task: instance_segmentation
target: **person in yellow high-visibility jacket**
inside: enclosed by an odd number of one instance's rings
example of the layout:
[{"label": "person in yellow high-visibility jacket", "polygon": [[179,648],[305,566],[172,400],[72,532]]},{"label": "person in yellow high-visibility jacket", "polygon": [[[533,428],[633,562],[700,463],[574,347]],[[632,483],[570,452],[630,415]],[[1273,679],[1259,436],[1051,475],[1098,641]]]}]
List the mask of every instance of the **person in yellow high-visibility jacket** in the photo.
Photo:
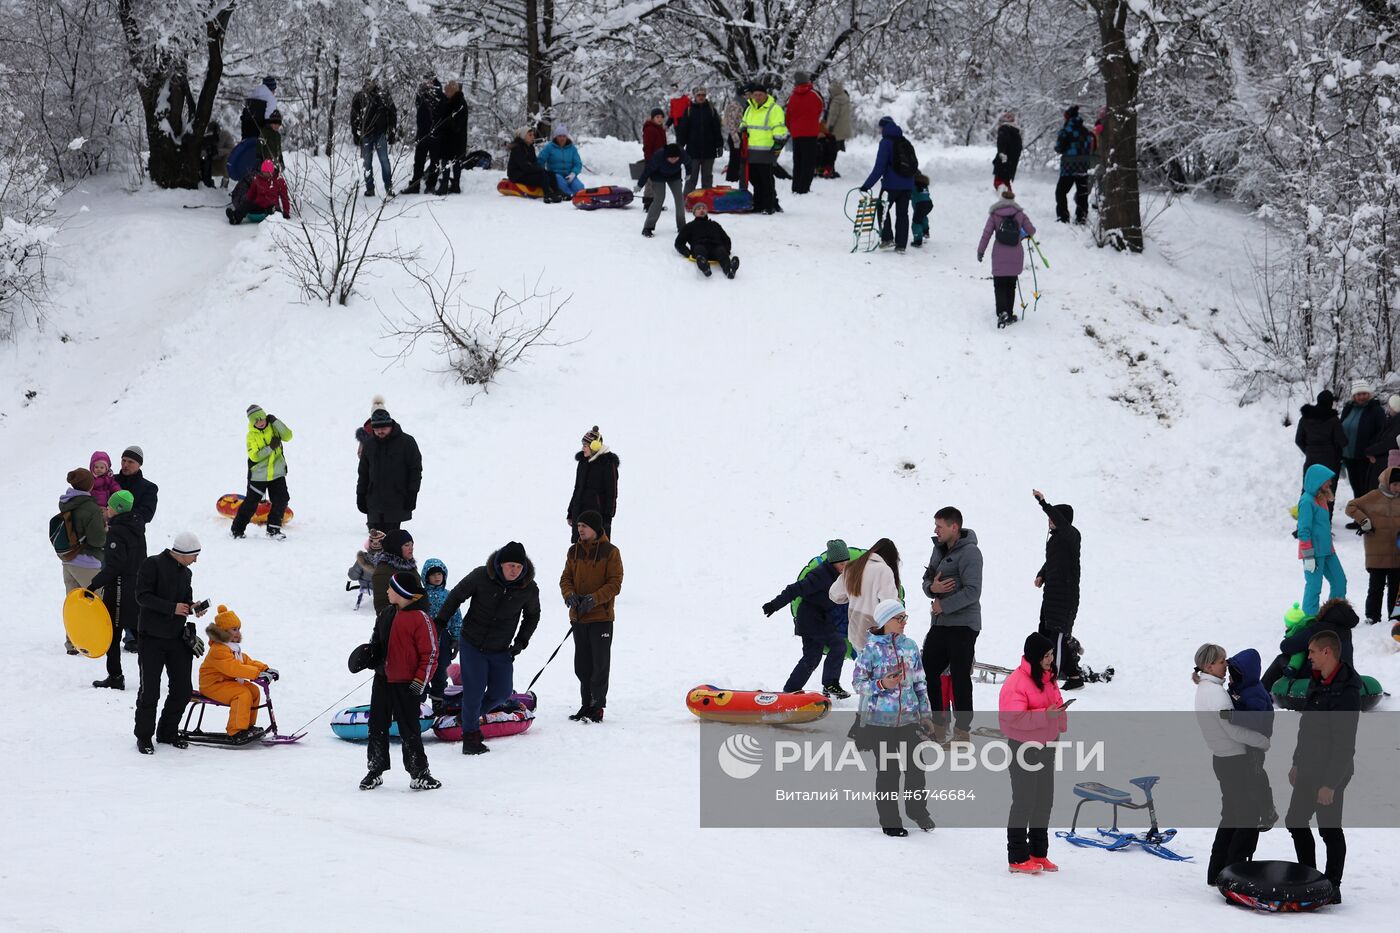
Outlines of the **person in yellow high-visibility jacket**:
[{"label": "person in yellow high-visibility jacket", "polygon": [[279,419],[267,413],[258,405],[250,405],[247,410],[248,426],[246,442],[248,466],[248,485],[244,500],[234,518],[231,533],[234,539],[242,539],[265,494],[269,498],[270,510],[267,516],[266,533],[271,539],[284,539],[282,524],[289,497],[286,481],[287,463],[283,444],[292,439],[292,431]]},{"label": "person in yellow high-visibility jacket", "polygon": [[740,124],[740,132],[746,137],[748,158],[747,169],[753,193],[755,211],[770,214],[779,211],[774,182],[774,164],[789,136],[783,109],[761,85],[751,85],[747,92],[749,103]]}]

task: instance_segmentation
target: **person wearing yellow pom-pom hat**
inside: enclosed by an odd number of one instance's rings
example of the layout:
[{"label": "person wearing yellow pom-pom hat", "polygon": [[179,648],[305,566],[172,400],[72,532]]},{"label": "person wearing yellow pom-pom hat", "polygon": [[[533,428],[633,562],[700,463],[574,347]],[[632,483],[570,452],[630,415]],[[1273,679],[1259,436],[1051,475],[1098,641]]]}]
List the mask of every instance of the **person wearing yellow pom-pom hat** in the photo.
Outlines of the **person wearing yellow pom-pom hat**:
[{"label": "person wearing yellow pom-pom hat", "polygon": [[577,524],[581,515],[589,510],[598,512],[603,518],[603,535],[611,536],[611,524],[616,511],[619,459],[605,443],[597,425],[593,425],[581,438],[581,450],[574,455],[577,465],[575,484],[565,518],[571,528],[571,543],[578,543]]},{"label": "person wearing yellow pom-pom hat", "polygon": [[258,704],[261,698],[260,688],[252,681],[264,675],[276,680],[277,674],[268,665],[249,656],[242,649],[241,619],[233,612],[220,604],[213,623],[206,627],[210,647],[201,665],[199,679],[199,691],[206,696],[229,706],[227,734],[235,740],[251,740],[264,730],[255,728]]}]

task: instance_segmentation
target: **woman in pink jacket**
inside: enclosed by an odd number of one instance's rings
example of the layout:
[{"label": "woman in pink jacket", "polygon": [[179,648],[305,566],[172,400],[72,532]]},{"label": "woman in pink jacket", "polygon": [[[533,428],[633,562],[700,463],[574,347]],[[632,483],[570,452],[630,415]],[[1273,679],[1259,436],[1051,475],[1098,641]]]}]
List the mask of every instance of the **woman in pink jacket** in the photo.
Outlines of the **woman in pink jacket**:
[{"label": "woman in pink jacket", "polygon": [[1025,252],[1022,245],[1023,237],[1034,236],[1036,229],[1015,199],[1009,183],[1000,189],[1000,197],[991,206],[977,250],[977,260],[982,263],[989,243],[993,244],[991,263],[998,327],[1004,327],[1019,320],[1013,311],[1018,277],[1024,271]]},{"label": "woman in pink jacket", "polygon": [[1007,845],[1009,870],[1014,873],[1034,873],[1058,870],[1057,866],[1048,860],[1048,823],[1053,802],[1055,749],[1045,747],[1044,743],[1055,741],[1066,728],[1067,720],[1061,693],[1055,682],[1054,644],[1036,631],[1025,640],[1022,662],[1001,687],[999,702],[999,724],[1008,738],[1012,753],[1010,766],[1012,801],[1008,818]]}]

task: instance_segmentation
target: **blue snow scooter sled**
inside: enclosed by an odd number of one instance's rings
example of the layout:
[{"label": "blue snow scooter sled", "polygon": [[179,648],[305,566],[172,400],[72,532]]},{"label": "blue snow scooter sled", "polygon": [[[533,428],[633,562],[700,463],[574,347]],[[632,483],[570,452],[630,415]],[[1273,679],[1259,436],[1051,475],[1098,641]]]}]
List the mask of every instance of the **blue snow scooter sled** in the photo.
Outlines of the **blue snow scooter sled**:
[{"label": "blue snow scooter sled", "polygon": [[[1130,783],[1142,789],[1145,795],[1144,802],[1134,802],[1132,793],[1095,782],[1083,782],[1075,785],[1073,793],[1081,799],[1076,807],[1070,831],[1058,831],[1055,835],[1078,847],[1093,847],[1114,851],[1123,851],[1135,845],[1158,857],[1173,861],[1191,861],[1190,857],[1172,851],[1165,846],[1177,833],[1176,829],[1159,830],[1152,790],[1159,780],[1159,776],[1143,776],[1131,779]],[[1077,832],[1077,824],[1081,808],[1088,802],[1102,802],[1113,806],[1113,820],[1111,829],[1097,828],[1100,838],[1081,835]],[[1147,809],[1151,828],[1142,834],[1120,830],[1118,824],[1119,807],[1130,810]]]}]

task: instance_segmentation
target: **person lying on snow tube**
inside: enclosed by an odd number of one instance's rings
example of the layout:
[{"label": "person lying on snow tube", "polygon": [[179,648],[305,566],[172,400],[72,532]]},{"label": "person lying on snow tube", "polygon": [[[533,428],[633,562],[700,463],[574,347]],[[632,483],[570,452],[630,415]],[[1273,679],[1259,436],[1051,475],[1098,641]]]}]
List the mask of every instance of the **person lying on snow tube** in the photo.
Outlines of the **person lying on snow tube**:
[{"label": "person lying on snow tube", "polygon": [[285,181],[278,172],[272,160],[264,160],[259,172],[238,185],[231,196],[232,203],[225,211],[231,225],[238,225],[246,218],[259,223],[276,210],[286,218],[290,216],[289,194]]}]

